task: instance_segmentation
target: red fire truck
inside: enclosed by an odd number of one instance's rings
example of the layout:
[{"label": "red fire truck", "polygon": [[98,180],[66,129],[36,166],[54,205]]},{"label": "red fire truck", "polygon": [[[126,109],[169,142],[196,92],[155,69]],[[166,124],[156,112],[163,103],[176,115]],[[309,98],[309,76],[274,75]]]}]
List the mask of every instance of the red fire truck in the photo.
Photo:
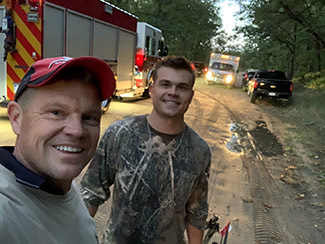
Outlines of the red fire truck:
[{"label": "red fire truck", "polygon": [[[76,1],[56,0],[0,0],[0,17],[1,21],[0,46],[0,101],[12,100],[18,84],[30,65],[35,61],[42,58],[57,56],[68,56],[72,57],[87,56],[94,56],[107,62],[112,68],[116,76],[117,82],[115,96],[124,97],[137,97],[145,95],[148,90],[148,82],[143,71],[147,69],[146,61],[150,59],[152,53],[157,61],[159,56],[163,54],[158,48],[164,49],[166,55],[166,48],[161,44],[162,38],[153,36],[151,32],[141,32],[141,36],[137,35],[138,18],[131,14],[117,7],[102,0],[80,0]],[[2,45],[6,40],[9,29],[8,22],[5,18],[8,10],[12,11],[14,46],[9,50],[5,50]],[[146,40],[137,47],[142,49],[144,54],[142,61],[135,61],[137,44],[141,40]],[[142,71],[142,82],[134,77]],[[135,72],[135,62],[137,62],[137,71]]]},{"label": "red fire truck", "polygon": [[[154,65],[162,56],[166,56],[168,53],[168,49],[163,38],[161,30],[144,22],[137,22],[137,38],[138,36],[137,42],[135,63],[136,75],[135,73],[136,86],[139,87],[146,86],[147,88],[150,84],[151,75]],[[145,89],[144,97],[149,95],[148,89]]]}]

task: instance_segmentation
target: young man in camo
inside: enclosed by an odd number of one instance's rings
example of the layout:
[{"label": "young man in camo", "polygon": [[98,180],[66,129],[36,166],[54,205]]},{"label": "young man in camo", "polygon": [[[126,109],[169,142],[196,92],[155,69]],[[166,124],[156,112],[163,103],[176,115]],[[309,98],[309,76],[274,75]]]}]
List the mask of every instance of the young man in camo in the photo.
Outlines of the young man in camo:
[{"label": "young man in camo", "polygon": [[103,204],[110,196],[109,186],[114,185],[111,213],[107,228],[104,234],[103,243],[117,244],[130,243],[185,243],[184,233],[186,229],[189,243],[201,243],[208,213],[207,195],[208,189],[208,180],[211,158],[211,154],[208,144],[192,129],[184,121],[184,115],[188,108],[194,94],[193,88],[195,76],[191,67],[187,60],[182,57],[167,57],[156,64],[153,76],[154,82],[150,88],[153,105],[152,112],[148,115],[142,115],[115,122],[109,126],[101,140],[96,153],[81,183],[81,191],[91,216],[95,215],[99,205]]}]

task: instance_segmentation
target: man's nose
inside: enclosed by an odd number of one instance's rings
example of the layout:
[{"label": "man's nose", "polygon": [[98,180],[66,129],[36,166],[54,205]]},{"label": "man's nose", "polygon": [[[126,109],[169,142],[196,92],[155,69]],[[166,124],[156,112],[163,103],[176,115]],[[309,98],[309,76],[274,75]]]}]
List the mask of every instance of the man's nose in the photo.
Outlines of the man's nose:
[{"label": "man's nose", "polygon": [[178,95],[178,90],[176,86],[171,86],[169,90],[169,94],[172,95]]},{"label": "man's nose", "polygon": [[74,136],[77,137],[81,137],[83,136],[85,131],[81,116],[70,116],[70,117],[66,122],[65,129],[64,127],[64,132],[68,135]]}]

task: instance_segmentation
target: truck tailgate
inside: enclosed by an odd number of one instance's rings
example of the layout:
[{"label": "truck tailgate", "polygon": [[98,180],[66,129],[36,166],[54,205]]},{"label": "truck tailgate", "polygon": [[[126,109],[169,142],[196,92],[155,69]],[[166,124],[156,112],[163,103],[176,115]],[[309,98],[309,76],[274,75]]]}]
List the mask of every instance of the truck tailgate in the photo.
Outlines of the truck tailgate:
[{"label": "truck tailgate", "polygon": [[263,89],[265,89],[271,92],[286,92],[290,91],[290,87],[292,83],[291,81],[282,80],[278,80],[268,79],[269,80],[260,81],[258,87],[258,88]]}]

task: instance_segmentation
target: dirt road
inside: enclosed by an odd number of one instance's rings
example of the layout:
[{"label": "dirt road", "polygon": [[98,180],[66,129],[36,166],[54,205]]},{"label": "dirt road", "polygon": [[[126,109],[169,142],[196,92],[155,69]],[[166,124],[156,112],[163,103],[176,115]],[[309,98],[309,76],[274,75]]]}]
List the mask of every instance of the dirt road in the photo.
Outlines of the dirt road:
[{"label": "dirt road", "polygon": [[[208,86],[200,79],[196,87],[196,96],[186,118],[188,124],[198,131],[208,142],[213,152],[213,161],[211,171],[209,200],[211,212],[221,216],[221,227],[231,220],[232,229],[229,238],[229,243],[324,243],[325,233],[324,191],[320,187],[314,175],[310,174],[308,170],[298,171],[300,164],[304,164],[308,168],[308,161],[301,146],[297,145],[292,141],[287,141],[288,134],[286,125],[281,123],[277,116],[281,114],[280,108],[271,107],[266,104],[249,104],[247,95],[239,89],[229,89],[219,86]],[[217,237],[214,241],[220,241]],[[292,148],[295,148],[294,154]]]},{"label": "dirt road", "polygon": [[[225,226],[230,220],[232,229],[229,234],[228,243],[233,244],[269,243],[308,244],[320,244],[325,242],[325,200],[324,191],[311,171],[309,158],[305,154],[302,146],[291,140],[286,125],[279,120],[281,113],[281,108],[262,103],[253,104],[249,103],[247,95],[239,89],[214,85],[208,86],[203,79],[199,77],[195,86],[195,96],[186,115],[186,123],[197,131],[210,145],[213,157],[210,175],[209,195],[210,215],[216,214],[220,216],[220,227]],[[148,99],[144,100],[125,102],[112,102],[110,108],[103,118],[101,132],[111,123],[116,120],[131,116],[151,112],[151,103]],[[96,217],[96,221],[100,234],[109,215],[109,201],[100,210]],[[0,145],[14,141],[7,133],[4,141],[0,140]],[[211,241],[219,241],[221,235],[217,234]],[[7,122],[4,118],[0,123]]]}]

